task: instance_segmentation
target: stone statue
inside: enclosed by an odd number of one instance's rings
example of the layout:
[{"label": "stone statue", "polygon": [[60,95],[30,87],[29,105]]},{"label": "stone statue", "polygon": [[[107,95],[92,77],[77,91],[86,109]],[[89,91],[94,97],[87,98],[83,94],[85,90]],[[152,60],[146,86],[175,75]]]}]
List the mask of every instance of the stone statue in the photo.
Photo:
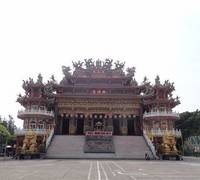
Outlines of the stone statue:
[{"label": "stone statue", "polygon": [[30,78],[29,76],[29,82],[30,84],[34,84],[33,78]]},{"label": "stone statue", "polygon": [[138,86],[138,84],[135,78],[131,81],[131,85],[134,86]]},{"label": "stone statue", "polygon": [[84,59],[85,63],[86,69],[90,70],[94,69],[95,65],[94,64],[94,60],[93,62],[92,58],[88,59]]},{"label": "stone statue", "polygon": [[105,59],[105,61],[103,65],[103,69],[106,70],[111,70],[113,60],[111,59],[107,59],[109,58]]},{"label": "stone statue", "polygon": [[130,67],[132,68],[127,68],[126,72],[127,70],[127,76],[129,77],[133,77],[135,74],[135,67]]},{"label": "stone statue", "polygon": [[170,83],[169,80],[165,80],[164,85],[165,86],[167,87],[168,86],[172,91],[175,90],[174,83]]},{"label": "stone statue", "polygon": [[161,85],[160,80],[160,78],[157,74],[155,81],[156,86],[157,85]]},{"label": "stone statue", "polygon": [[179,101],[180,98],[178,97],[180,96],[176,96],[176,101]]},{"label": "stone statue", "polygon": [[169,86],[170,85],[169,80],[165,80],[164,82],[164,86]]},{"label": "stone statue", "polygon": [[50,96],[51,96],[54,91],[54,89],[53,82],[51,82],[49,81],[45,86],[44,90],[44,94]]},{"label": "stone statue", "polygon": [[30,144],[29,151],[31,153],[36,153],[37,151],[37,138],[36,133],[35,136],[34,134],[30,140]]},{"label": "stone statue", "polygon": [[[30,84],[31,83],[27,80],[25,80],[27,81],[23,80],[23,86],[22,84],[23,89],[27,90]],[[29,77],[29,79],[30,79],[30,78]]]},{"label": "stone statue", "polygon": [[148,78],[145,76],[143,80],[143,84],[146,84],[148,82]]},{"label": "stone statue", "polygon": [[102,61],[98,59],[96,62],[96,69],[101,69],[102,65]]},{"label": "stone statue", "polygon": [[113,64],[115,64],[115,70],[118,70],[123,71],[123,70],[125,63],[126,62],[119,63],[121,62],[117,61]]},{"label": "stone statue", "polygon": [[21,92],[19,95],[18,93],[18,98],[22,98]]},{"label": "stone statue", "polygon": [[71,70],[69,66],[65,67],[67,66],[62,66],[62,69],[63,73],[66,77],[71,76],[70,70]]},{"label": "stone statue", "polygon": [[144,95],[154,95],[155,91],[155,89],[149,84],[151,83],[147,83],[145,86],[144,93]]},{"label": "stone statue", "polygon": [[38,77],[37,83],[42,84],[43,82],[43,78],[41,74],[39,72]]},{"label": "stone statue", "polygon": [[169,134],[165,134],[167,135],[164,135],[163,139],[163,143],[161,145],[161,153],[163,154],[174,155],[178,155],[178,151],[176,147],[176,140],[174,136]]},{"label": "stone statue", "polygon": [[52,75],[50,79],[51,79],[52,82],[56,82],[54,75]]},{"label": "stone statue", "polygon": [[37,151],[37,136],[35,132],[31,131],[29,131],[29,133],[28,131],[26,135],[25,133],[25,137],[23,141],[22,152],[24,154],[28,153],[31,154],[37,153],[38,149]]},{"label": "stone statue", "polygon": [[174,83],[170,83],[170,88],[172,91],[175,90]]},{"label": "stone statue", "polygon": [[25,89],[27,84],[26,83],[25,79],[24,81],[23,79],[23,83],[22,87]]},{"label": "stone statue", "polygon": [[72,62],[74,67],[76,70],[81,69],[83,69],[83,67],[82,67],[84,62],[79,61],[77,62]]}]

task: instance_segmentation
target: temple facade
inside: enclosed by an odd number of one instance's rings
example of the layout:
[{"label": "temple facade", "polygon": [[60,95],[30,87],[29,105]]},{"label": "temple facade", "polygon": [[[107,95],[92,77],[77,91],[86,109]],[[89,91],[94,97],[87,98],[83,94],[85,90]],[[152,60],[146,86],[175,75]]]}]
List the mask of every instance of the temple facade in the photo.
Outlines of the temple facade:
[{"label": "temple facade", "polygon": [[175,89],[173,84],[167,80],[161,83],[158,75],[154,83],[150,83],[145,76],[143,82],[139,83],[135,80],[135,67],[131,67],[124,70],[125,63],[117,61],[114,63],[112,59],[98,60],[86,59],[82,61],[73,62],[73,72],[69,67],[63,66],[62,69],[64,76],[60,82],[57,82],[53,75],[47,83],[43,82],[43,78],[40,73],[36,82],[31,78],[23,82],[24,95],[19,94],[17,101],[25,108],[18,112],[18,117],[24,121],[23,125],[24,131],[30,129],[40,134],[44,131],[54,129],[54,135],[84,135],[88,132],[97,131],[111,132],[112,135],[125,136],[142,136],[144,132],[151,131],[158,132],[167,131],[174,131],[175,127],[175,121],[180,118],[177,113],[173,112],[173,108],[179,104],[180,102],[178,97],[174,98],[172,94]]},{"label": "temple facade", "polygon": [[111,59],[93,61],[92,59],[87,59],[83,62],[73,62],[74,71],[72,73],[69,67],[62,66],[64,76],[61,82],[57,83],[53,75],[47,83],[44,83],[40,73],[36,82],[31,78],[23,83],[23,88],[25,91],[25,96],[19,95],[17,100],[25,109],[18,112],[18,117],[24,120],[23,129],[48,129],[55,128],[55,133],[61,135],[83,135],[87,131],[99,130],[112,131],[114,135],[142,135],[142,130],[159,129],[163,130],[176,128],[174,122],[179,118],[178,114],[171,110],[180,103],[178,97],[173,99],[172,94],[174,90],[174,85],[167,80],[162,84],[158,75],[153,85],[145,77],[143,82],[139,84],[134,78],[135,72],[135,67],[128,68],[124,71],[124,64],[118,61],[114,63]]}]

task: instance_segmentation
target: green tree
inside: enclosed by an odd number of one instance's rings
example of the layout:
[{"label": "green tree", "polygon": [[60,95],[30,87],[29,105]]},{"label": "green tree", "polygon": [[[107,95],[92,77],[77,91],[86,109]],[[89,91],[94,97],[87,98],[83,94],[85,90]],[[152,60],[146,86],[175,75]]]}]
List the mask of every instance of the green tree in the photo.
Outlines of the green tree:
[{"label": "green tree", "polygon": [[0,134],[4,136],[10,136],[11,134],[10,133],[4,125],[0,123]]},{"label": "green tree", "polygon": [[15,125],[13,117],[10,115],[8,115],[8,119],[4,118],[2,119],[1,115],[0,118],[0,123],[8,130],[11,135],[14,135],[14,132],[16,128],[16,125]]},{"label": "green tree", "polygon": [[16,136],[14,134],[15,128],[16,130],[16,125],[15,125],[13,117],[10,115],[9,114],[8,119],[4,118],[3,119],[0,115],[0,140],[1,138],[0,143],[1,148],[3,143],[4,144],[5,144],[5,140],[7,139],[7,143],[10,145],[12,145],[16,143]]},{"label": "green tree", "polygon": [[176,127],[177,129],[181,129],[183,136],[184,140],[185,139],[191,136],[196,136],[200,135],[200,111],[198,110],[197,110],[193,112],[184,112],[180,114],[180,120],[176,121]]},{"label": "green tree", "polygon": [[10,115],[7,117],[9,118],[7,124],[7,128],[11,135],[14,135],[14,132],[16,128],[16,125],[14,124],[14,120],[12,116]]}]

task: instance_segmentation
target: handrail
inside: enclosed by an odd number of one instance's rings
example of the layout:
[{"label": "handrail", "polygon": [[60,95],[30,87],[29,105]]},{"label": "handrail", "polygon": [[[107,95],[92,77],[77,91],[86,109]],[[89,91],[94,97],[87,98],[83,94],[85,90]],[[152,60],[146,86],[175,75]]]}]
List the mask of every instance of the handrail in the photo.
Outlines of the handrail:
[{"label": "handrail", "polygon": [[148,134],[149,133],[154,136],[159,137],[164,136],[166,134],[170,134],[178,138],[182,137],[182,134],[181,130],[175,129],[170,130],[166,129],[165,130],[159,129],[150,129],[152,130],[147,130],[146,133]]},{"label": "handrail", "polygon": [[52,140],[54,133],[54,128],[53,128],[50,133],[46,141],[46,150],[47,150]]},{"label": "handrail", "polygon": [[147,135],[145,130],[143,130],[143,136],[152,153],[155,159],[159,159],[158,158],[156,154],[156,150],[155,147],[152,142]]},{"label": "handrail", "polygon": [[169,111],[158,111],[154,112],[152,111],[150,112],[145,112],[143,116],[145,118],[146,117],[161,116],[171,116],[179,118],[179,114],[177,112]]},{"label": "handrail", "polygon": [[41,114],[48,115],[53,117],[54,115],[53,111],[42,110],[38,109],[37,110],[33,109],[24,109],[26,110],[22,110],[18,111],[18,115],[29,114]]},{"label": "handrail", "polygon": [[41,134],[42,135],[46,133],[46,129],[16,129],[15,131],[15,135],[25,135],[27,132],[32,131],[36,133],[37,134]]}]

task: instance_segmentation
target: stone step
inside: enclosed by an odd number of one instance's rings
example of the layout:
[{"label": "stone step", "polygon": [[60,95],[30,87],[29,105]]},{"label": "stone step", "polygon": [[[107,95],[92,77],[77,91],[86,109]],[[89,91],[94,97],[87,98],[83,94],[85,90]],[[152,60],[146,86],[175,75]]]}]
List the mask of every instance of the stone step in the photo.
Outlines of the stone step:
[{"label": "stone step", "polygon": [[115,153],[84,153],[85,136],[59,135],[55,135],[47,152],[46,157],[47,158],[73,158],[88,159],[92,158],[92,159],[96,158],[105,159],[110,159],[114,158],[119,159],[144,159],[145,153],[145,152],[149,152],[151,154],[149,149],[144,140],[143,136],[113,136],[113,140],[115,148]]}]

